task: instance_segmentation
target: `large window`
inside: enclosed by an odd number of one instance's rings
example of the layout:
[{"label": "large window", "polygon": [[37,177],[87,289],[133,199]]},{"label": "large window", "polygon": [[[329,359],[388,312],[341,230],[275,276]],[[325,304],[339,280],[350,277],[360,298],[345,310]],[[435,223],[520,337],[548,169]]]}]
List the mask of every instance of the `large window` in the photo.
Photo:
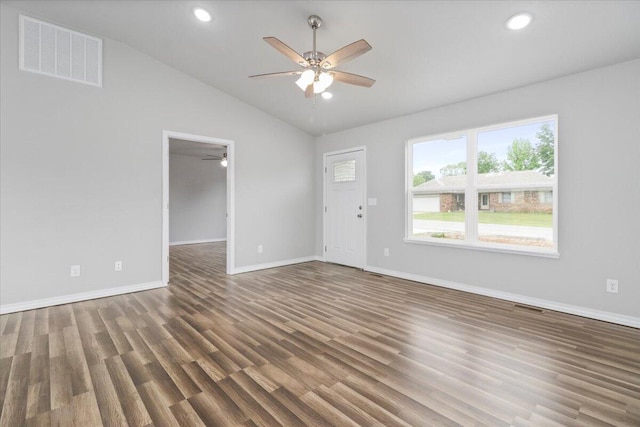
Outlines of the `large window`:
[{"label": "large window", "polygon": [[432,136],[416,138],[407,142],[407,202],[408,206],[407,241],[414,242],[458,245],[496,250],[515,251],[557,256],[557,116],[550,116]]}]

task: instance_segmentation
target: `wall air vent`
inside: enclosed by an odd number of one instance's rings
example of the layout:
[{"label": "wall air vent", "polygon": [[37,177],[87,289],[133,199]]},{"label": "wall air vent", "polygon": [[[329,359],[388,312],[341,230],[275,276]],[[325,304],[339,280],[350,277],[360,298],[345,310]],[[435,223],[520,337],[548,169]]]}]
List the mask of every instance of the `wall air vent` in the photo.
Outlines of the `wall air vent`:
[{"label": "wall air vent", "polygon": [[19,68],[23,70],[102,87],[102,40],[88,35],[22,15],[19,16]]}]

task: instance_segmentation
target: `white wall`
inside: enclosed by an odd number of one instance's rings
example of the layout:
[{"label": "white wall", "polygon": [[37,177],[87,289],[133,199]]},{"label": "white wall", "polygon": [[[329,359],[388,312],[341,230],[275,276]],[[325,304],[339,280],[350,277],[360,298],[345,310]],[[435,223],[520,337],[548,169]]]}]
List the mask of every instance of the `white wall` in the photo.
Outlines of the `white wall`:
[{"label": "white wall", "polygon": [[[354,146],[367,145],[368,197],[377,197],[377,206],[368,207],[367,264],[373,267],[422,276],[622,315],[640,317],[640,179],[637,172],[640,159],[640,60],[583,73],[316,138],[316,254],[322,254],[322,153]],[[559,260],[529,256],[404,243],[405,211],[404,176],[405,140],[415,137],[545,115],[559,113],[558,149],[559,153]],[[605,293],[605,278],[619,279],[620,294]],[[383,257],[384,247],[390,248],[390,257]]]},{"label": "white wall", "polygon": [[[18,67],[18,18],[16,10],[1,3],[0,107],[1,193],[0,208],[1,296],[2,306],[33,300],[106,289],[161,280],[162,129],[235,140],[236,176],[236,266],[240,267],[314,255],[314,204],[313,137],[116,41],[104,39],[104,88],[99,88],[21,71]],[[71,264],[81,264],[82,276],[73,279],[68,276]],[[114,260],[123,260],[125,271],[114,273]],[[264,245],[264,253],[257,254],[258,244]],[[286,164],[287,168],[274,168],[273,164]]]},{"label": "white wall", "polygon": [[222,167],[219,161],[204,161],[199,157],[188,155],[171,154],[169,160],[169,193],[170,197],[169,212],[169,238],[171,243],[226,239],[226,176],[227,168]]}]

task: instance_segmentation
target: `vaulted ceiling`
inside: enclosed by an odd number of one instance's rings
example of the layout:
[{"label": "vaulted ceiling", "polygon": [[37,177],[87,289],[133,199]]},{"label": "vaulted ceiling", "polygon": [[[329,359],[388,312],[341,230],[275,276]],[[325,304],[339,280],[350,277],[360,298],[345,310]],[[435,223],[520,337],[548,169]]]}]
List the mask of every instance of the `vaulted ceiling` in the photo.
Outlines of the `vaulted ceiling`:
[{"label": "vaulted ceiling", "polygon": [[[3,1],[35,17],[92,34],[121,41],[210,85],[314,135],[329,133],[582,71],[640,58],[640,2],[636,1],[113,1],[47,1]],[[340,70],[368,76],[378,80],[369,90],[336,82],[329,90],[335,95],[331,100],[305,99],[302,92],[294,83],[296,77],[250,80],[248,75],[297,69],[296,65],[261,40],[266,36],[275,36],[300,53],[311,50],[312,34],[305,20],[311,13],[321,16],[325,23],[318,31],[318,49],[327,54],[362,37],[374,47],[370,52],[341,66]],[[533,14],[533,23],[521,31],[511,31],[505,28],[506,19],[521,10]],[[198,22],[191,12],[195,6],[203,7],[214,16],[210,23]]]}]

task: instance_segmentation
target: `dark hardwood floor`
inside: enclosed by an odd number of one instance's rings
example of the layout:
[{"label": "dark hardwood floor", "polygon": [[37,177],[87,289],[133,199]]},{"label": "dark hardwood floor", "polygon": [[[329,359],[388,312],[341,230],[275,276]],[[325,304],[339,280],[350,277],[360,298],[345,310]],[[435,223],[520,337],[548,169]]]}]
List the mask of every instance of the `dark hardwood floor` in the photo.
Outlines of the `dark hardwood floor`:
[{"label": "dark hardwood floor", "polygon": [[503,301],[372,274],[345,267],[315,262],[227,277],[224,273],[224,243],[171,247],[171,285],[166,288],[0,316],[0,425],[210,426],[227,425],[255,426],[444,425],[502,425],[640,426],[640,330],[554,312],[538,312]]}]

